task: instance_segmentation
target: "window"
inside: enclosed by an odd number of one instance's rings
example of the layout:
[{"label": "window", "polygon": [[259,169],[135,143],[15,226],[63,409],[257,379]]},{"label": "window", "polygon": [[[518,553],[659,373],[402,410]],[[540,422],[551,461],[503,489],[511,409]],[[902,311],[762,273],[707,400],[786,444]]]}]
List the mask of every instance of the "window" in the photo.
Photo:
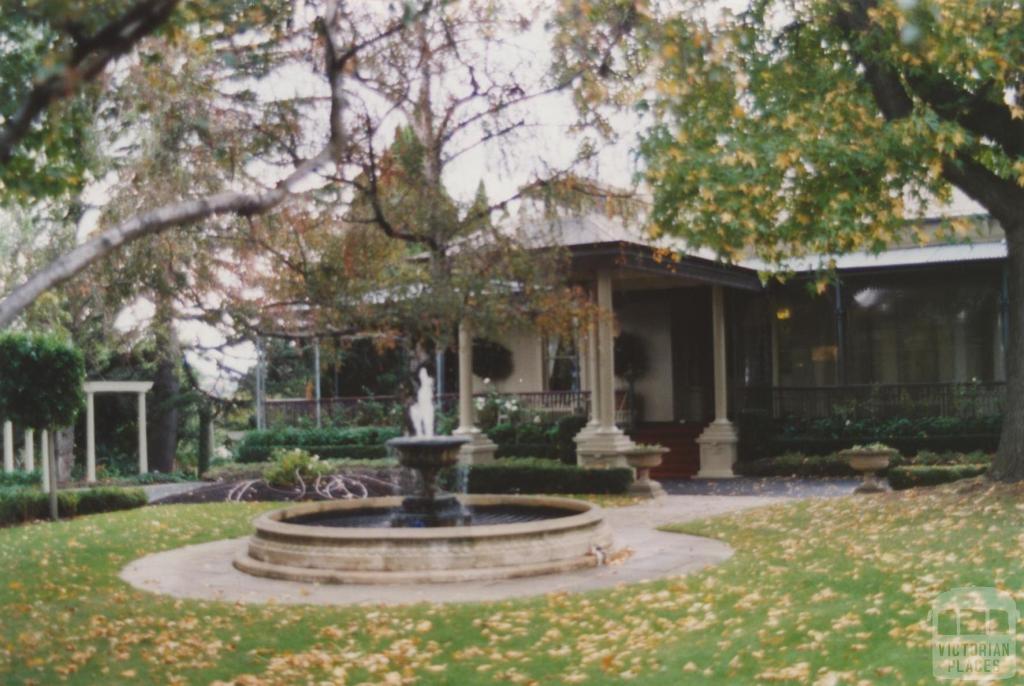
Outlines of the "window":
[{"label": "window", "polygon": [[580,382],[578,355],[576,341],[571,337],[552,337],[547,340],[545,347],[545,376],[546,390],[553,391],[579,391]]}]

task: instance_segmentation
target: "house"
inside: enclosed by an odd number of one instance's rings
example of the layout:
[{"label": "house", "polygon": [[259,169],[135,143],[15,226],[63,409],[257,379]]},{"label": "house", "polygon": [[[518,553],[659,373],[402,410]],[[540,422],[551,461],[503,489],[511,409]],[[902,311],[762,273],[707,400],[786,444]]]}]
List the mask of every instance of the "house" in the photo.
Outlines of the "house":
[{"label": "house", "polygon": [[[499,393],[579,393],[591,399],[591,421],[577,439],[579,462],[593,466],[617,462],[616,455],[635,442],[662,443],[671,449],[660,472],[664,476],[729,477],[742,439],[734,422],[739,413],[755,410],[771,415],[827,416],[838,408],[871,405],[877,412],[945,414],[955,411],[955,400],[968,386],[975,401],[998,407],[1006,370],[1007,302],[1005,288],[1006,245],[999,226],[961,196],[956,204],[942,208],[941,216],[958,215],[971,225],[970,242],[941,240],[895,246],[880,255],[856,254],[836,257],[836,280],[815,289],[817,262],[791,263],[792,277],[784,283],[763,283],[755,259],[727,265],[698,252],[670,249],[646,239],[641,232],[600,214],[568,218],[558,223],[559,240],[571,257],[571,280],[587,287],[602,310],[615,313],[584,325],[574,340],[552,340],[530,331],[513,332],[500,341],[513,352],[514,370],[509,378],[491,383]],[[649,370],[635,382],[635,403],[625,423],[620,407],[625,383],[613,375],[612,341],[617,332],[628,332],[643,341]],[[935,213],[918,220],[918,234],[935,235],[940,223]],[[473,391],[485,390],[478,378]]]}]

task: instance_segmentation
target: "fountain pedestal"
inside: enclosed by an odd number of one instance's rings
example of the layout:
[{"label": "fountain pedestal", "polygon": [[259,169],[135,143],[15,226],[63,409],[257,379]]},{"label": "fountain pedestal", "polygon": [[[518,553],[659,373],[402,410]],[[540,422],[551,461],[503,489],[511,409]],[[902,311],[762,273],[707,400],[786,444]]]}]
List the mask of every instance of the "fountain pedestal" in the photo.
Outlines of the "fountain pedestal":
[{"label": "fountain pedestal", "polygon": [[403,500],[400,510],[394,513],[391,524],[395,527],[434,527],[457,526],[468,522],[469,516],[458,499],[454,495],[442,492],[437,485],[437,476],[442,468],[455,465],[458,461],[459,449],[471,439],[463,436],[430,436],[426,437],[402,437],[389,440],[386,444],[397,451],[400,465],[415,471],[420,477],[417,492]]}]

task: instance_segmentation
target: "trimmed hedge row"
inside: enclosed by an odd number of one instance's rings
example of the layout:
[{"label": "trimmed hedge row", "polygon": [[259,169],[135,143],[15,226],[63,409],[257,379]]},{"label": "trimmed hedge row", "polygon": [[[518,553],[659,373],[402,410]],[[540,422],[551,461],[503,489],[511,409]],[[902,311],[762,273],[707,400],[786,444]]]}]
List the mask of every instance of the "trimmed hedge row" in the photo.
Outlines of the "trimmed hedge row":
[{"label": "trimmed hedge row", "polygon": [[[626,492],[633,480],[633,471],[627,468],[590,470],[552,460],[533,457],[500,459],[493,463],[445,470],[439,475],[439,483],[446,489],[453,490],[462,479],[464,469],[468,493],[533,494],[617,494]],[[276,466],[275,462],[252,463],[221,465],[210,470],[206,475],[207,479],[227,481],[264,478],[267,470]],[[393,460],[365,461],[331,460],[324,463],[330,473],[339,473],[347,469],[394,470],[399,467]]]},{"label": "trimmed hedge row", "polygon": [[311,445],[289,446],[255,446],[240,445],[237,450],[237,461],[246,463],[262,462],[272,460],[275,451],[292,448],[300,448],[318,456],[322,459],[378,459],[388,456],[388,450],[384,444],[378,445]]},{"label": "trimmed hedge row", "polygon": [[895,467],[888,470],[887,476],[890,486],[895,490],[903,490],[916,487],[933,486],[979,476],[985,473],[988,469],[987,465],[969,464],[958,465],[915,465]]},{"label": "trimmed hedge row", "polygon": [[[126,488],[100,487],[79,491],[62,491],[58,493],[58,511],[61,517],[69,517],[137,508],[147,505],[147,496],[141,488]],[[0,526],[6,526],[49,517],[49,495],[37,489],[25,487],[0,488]]]},{"label": "trimmed hedge row", "polygon": [[35,486],[41,484],[41,472],[38,470],[30,472],[16,471],[8,473],[0,473],[0,488],[20,486]]},{"label": "trimmed hedge row", "polygon": [[787,477],[791,476],[810,477],[853,477],[858,474],[848,465],[848,460],[835,454],[821,456],[798,453],[788,453],[772,458],[737,462],[734,466],[734,471],[739,475],[751,477]]},{"label": "trimmed hedge row", "polygon": [[[266,470],[277,463],[272,460],[241,463],[224,463],[211,468],[204,475],[204,481],[231,481],[262,478]],[[383,458],[363,460],[359,459],[324,459],[323,463],[329,466],[331,473],[338,473],[350,468],[364,470],[389,469],[398,467],[397,461],[390,458]]]},{"label": "trimmed hedge row", "polygon": [[742,412],[738,420],[741,439],[741,460],[748,460],[766,458],[789,452],[824,455],[858,444],[863,445],[880,442],[895,448],[905,455],[913,455],[922,450],[956,451],[965,452],[980,450],[992,453],[997,447],[1002,421],[1001,416],[995,415],[972,417],[869,418],[853,419],[840,416],[817,418],[795,418],[771,419],[761,412]]},{"label": "trimmed hedge row", "polygon": [[271,459],[273,452],[280,448],[301,448],[326,459],[337,458],[360,459],[371,459],[385,457],[388,453],[384,442],[401,434],[398,429],[389,427],[353,427],[346,428],[297,429],[289,428],[248,431],[236,447],[236,459],[241,462],[259,462]]},{"label": "trimmed hedge row", "polygon": [[[601,469],[584,469],[579,467],[541,458],[507,458],[489,464],[473,465],[467,468],[467,492],[472,493],[511,494],[618,494],[625,493],[633,481],[633,471],[627,468]],[[459,475],[455,469],[443,473],[440,480],[444,488],[452,489]]]},{"label": "trimmed hedge row", "polygon": [[497,458],[516,457],[538,457],[561,460],[568,463],[575,463],[575,444],[573,439],[586,424],[587,418],[574,415],[563,417],[553,422],[527,422],[516,424],[503,423],[495,425],[486,431],[487,436],[498,446],[496,453]]},{"label": "trimmed hedge row", "polygon": [[[850,467],[846,458],[836,453],[824,455],[807,455],[800,453],[787,453],[777,457],[736,463],[734,469],[738,475],[753,477],[855,477],[860,475]],[[891,460],[889,469],[885,473],[891,474],[894,470],[906,467],[918,470],[933,467],[972,467],[979,473],[986,471],[992,460],[992,455],[978,451],[967,453],[951,452],[937,453],[929,451],[921,451],[916,456],[908,458],[898,454]]]},{"label": "trimmed hedge row", "polygon": [[364,427],[334,428],[286,428],[255,430],[247,432],[241,442],[247,445],[259,445],[279,447],[302,447],[308,445],[373,445],[382,444],[392,438],[402,435],[398,428],[377,426]]}]

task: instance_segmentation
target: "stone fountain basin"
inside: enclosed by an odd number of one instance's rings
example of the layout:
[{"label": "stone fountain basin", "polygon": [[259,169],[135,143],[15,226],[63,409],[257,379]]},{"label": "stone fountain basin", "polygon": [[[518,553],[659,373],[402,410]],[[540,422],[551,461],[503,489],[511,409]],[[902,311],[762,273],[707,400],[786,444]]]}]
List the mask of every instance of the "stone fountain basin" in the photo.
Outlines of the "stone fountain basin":
[{"label": "stone fountain basin", "polygon": [[596,550],[611,551],[612,537],[600,507],[584,501],[558,497],[495,495],[466,495],[459,498],[468,507],[512,505],[566,510],[565,516],[534,521],[491,525],[425,528],[349,528],[290,523],[289,519],[303,516],[400,507],[403,497],[311,502],[266,513],[254,520],[255,531],[245,551],[233,561],[238,570],[257,576],[295,581],[340,584],[400,584],[494,580],[563,572],[597,565]]}]

